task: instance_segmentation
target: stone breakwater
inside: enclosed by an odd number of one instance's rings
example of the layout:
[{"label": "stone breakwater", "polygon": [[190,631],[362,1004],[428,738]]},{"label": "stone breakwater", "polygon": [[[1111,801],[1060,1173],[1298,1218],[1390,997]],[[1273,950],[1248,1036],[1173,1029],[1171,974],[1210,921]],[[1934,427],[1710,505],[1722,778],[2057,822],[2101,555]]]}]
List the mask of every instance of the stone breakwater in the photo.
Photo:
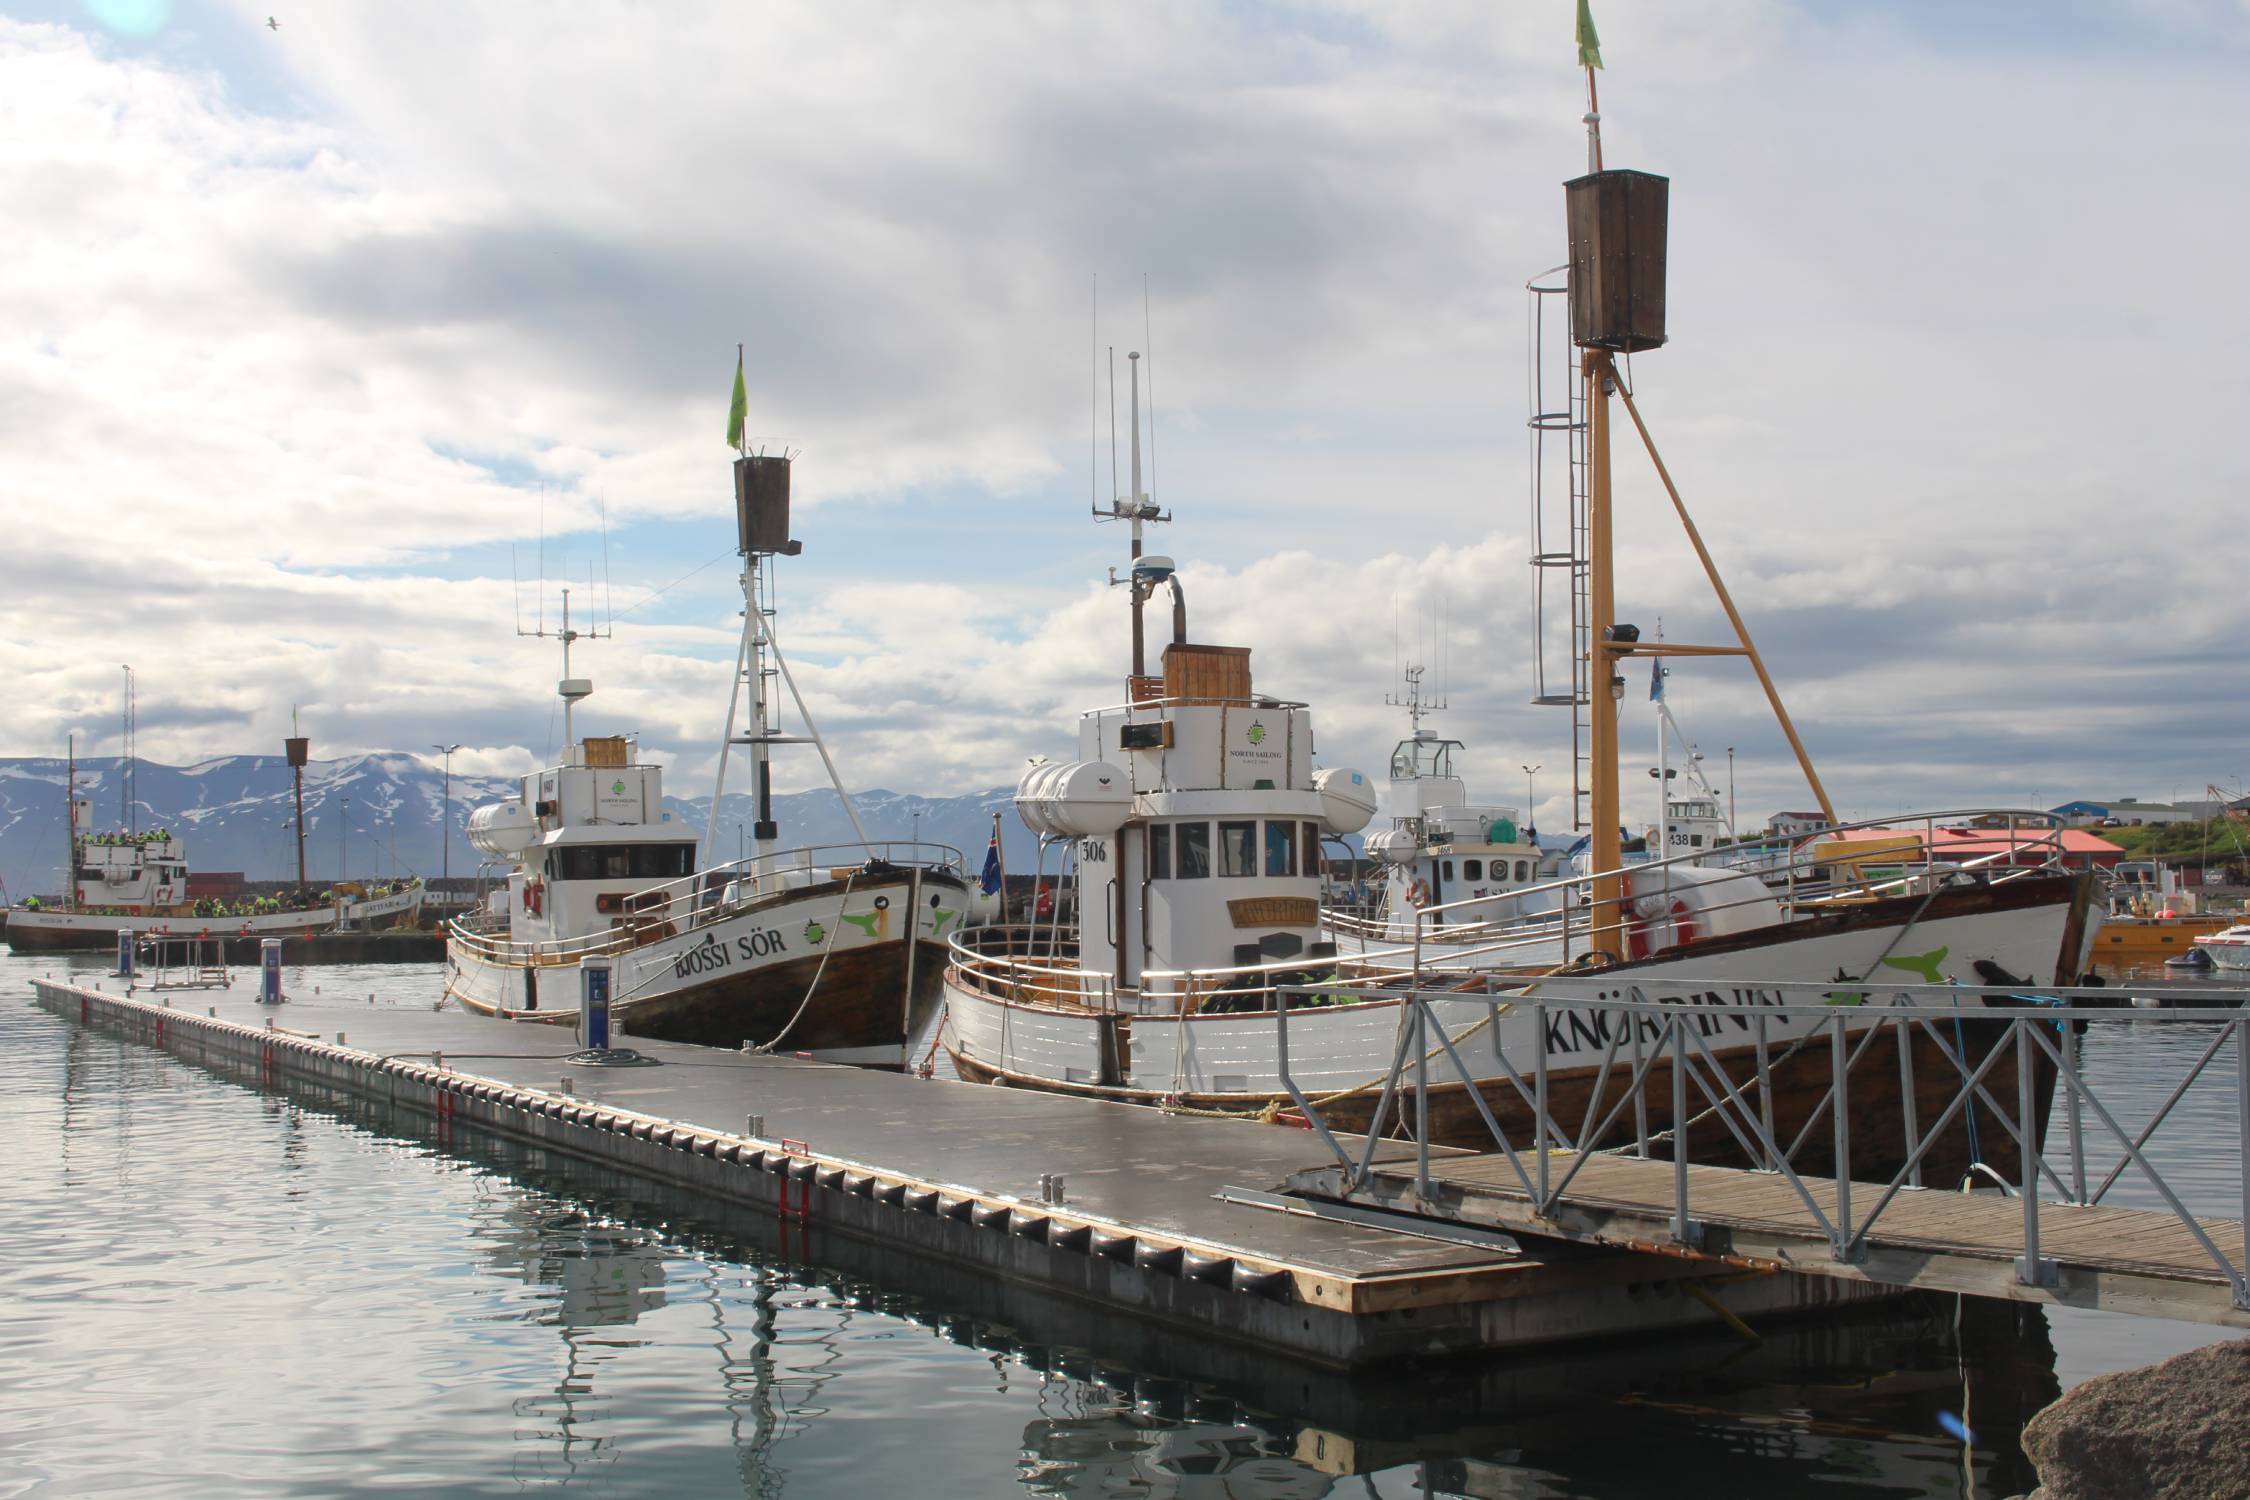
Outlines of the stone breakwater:
[{"label": "stone breakwater", "polygon": [[2089,1379],[2040,1412],[2023,1430],[2022,1443],[2042,1482],[2025,1500],[2242,1500],[2250,1495],[2250,1338],[2206,1346],[2147,1367]]}]

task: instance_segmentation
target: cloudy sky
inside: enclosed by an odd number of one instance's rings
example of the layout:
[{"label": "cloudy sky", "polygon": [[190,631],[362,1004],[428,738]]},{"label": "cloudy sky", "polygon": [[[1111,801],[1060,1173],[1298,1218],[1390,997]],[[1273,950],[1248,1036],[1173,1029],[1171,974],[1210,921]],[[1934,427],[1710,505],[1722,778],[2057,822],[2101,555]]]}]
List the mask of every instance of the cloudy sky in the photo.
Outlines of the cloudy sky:
[{"label": "cloudy sky", "polygon": [[[1107,397],[1091,385],[1110,348],[1154,356],[1154,494],[1179,516],[1153,545],[1180,558],[1197,638],[1252,647],[1262,689],[1316,703],[1325,762],[1378,766],[1401,721],[1383,702],[1403,648],[1441,671],[1479,790],[1514,797],[1536,763],[1544,827],[1567,819],[1568,713],[1531,707],[1525,279],[1561,259],[1561,183],[1585,165],[1569,0],[965,5],[690,5],[0,0],[0,668],[10,688],[0,754],[114,753],[121,663],[138,669],[141,753],[172,762],[277,747],[296,705],[320,755],[460,740],[473,770],[526,769],[555,745],[553,647],[517,636],[567,581],[616,628],[576,663],[599,684],[580,728],[638,732],[688,793],[708,785],[737,630],[724,413],[737,342],[747,347],[751,440],[797,451],[799,557],[781,563],[781,632],[851,782],[942,794],[1011,781],[1027,754],[1059,751],[1076,709],[1122,696],[1123,600],[1099,582],[1125,540],[1086,516],[1111,491]],[[1840,5],[1753,0],[1598,0],[1608,160],[1672,177],[1671,347],[1634,360],[1639,400],[1844,810],[2129,793],[2163,799],[2250,773],[2243,538],[2250,355],[2243,162],[2250,135],[2250,8],[2242,0]],[[1620,465],[1621,614],[1689,641],[1724,630],[1645,464]],[[1732,744],[1745,820],[1806,800],[1742,666],[1709,662],[1673,678],[1673,707],[1716,766]],[[1631,777],[1653,740],[1637,682],[1625,728]]]}]

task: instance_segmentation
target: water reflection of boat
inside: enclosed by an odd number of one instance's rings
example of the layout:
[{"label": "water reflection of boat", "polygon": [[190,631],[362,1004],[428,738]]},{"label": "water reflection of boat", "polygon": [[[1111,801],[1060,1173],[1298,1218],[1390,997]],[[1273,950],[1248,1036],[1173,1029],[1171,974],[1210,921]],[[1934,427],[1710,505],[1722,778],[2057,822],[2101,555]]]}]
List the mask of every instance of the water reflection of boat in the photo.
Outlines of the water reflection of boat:
[{"label": "water reflection of boat", "polygon": [[1272,1428],[1243,1422],[1171,1421],[1133,1411],[1113,1410],[1078,1416],[1041,1419],[1026,1426],[1023,1440],[1025,1485],[1041,1494],[1109,1497],[1128,1495],[1153,1500],[1235,1500],[1252,1495],[1261,1500],[1318,1500],[1332,1489],[1332,1477],[1301,1460],[1291,1440]]},{"label": "water reflection of boat", "polygon": [[665,1304],[665,1252],[656,1234],[546,1198],[531,1198],[500,1206],[472,1230],[488,1268],[554,1293],[538,1311],[536,1321],[572,1328],[628,1325]]},{"label": "water reflection of boat", "polygon": [[[959,1473],[966,1443],[980,1473],[1018,1463],[1027,1489],[1060,1494],[1237,1495],[1401,1494],[1678,1493],[1677,1476],[1696,1474],[1699,1493],[1954,1494],[1967,1456],[1977,1494],[2016,1494],[2032,1485],[2012,1431],[2056,1393],[2055,1358],[2039,1308],[1921,1297],[1841,1319],[1774,1326],[1754,1345],[1714,1323],[1704,1334],[1353,1374],[1277,1362],[1231,1346],[1198,1341],[1067,1298],[973,1277],[882,1243],[820,1234],[806,1263],[779,1250],[784,1230],[770,1215],[463,1127],[443,1151],[491,1175],[486,1208],[476,1215],[481,1265],[549,1295],[524,1321],[556,1330],[554,1367],[513,1408],[518,1474],[531,1479],[629,1479],[631,1488],[655,1488],[656,1447],[712,1452],[721,1442],[744,1495],[779,1495],[811,1475],[812,1458],[785,1466],[822,1415],[895,1424],[903,1328],[977,1355],[975,1387],[1023,1404],[999,1432],[963,1421],[933,1440],[932,1473]],[[308,1103],[295,1089],[286,1107],[328,1113],[385,1135],[426,1136],[430,1122],[360,1098]],[[1967,1419],[1980,1438],[1972,1456],[1942,1434],[1941,1412]],[[887,1476],[870,1455],[869,1487]]]}]

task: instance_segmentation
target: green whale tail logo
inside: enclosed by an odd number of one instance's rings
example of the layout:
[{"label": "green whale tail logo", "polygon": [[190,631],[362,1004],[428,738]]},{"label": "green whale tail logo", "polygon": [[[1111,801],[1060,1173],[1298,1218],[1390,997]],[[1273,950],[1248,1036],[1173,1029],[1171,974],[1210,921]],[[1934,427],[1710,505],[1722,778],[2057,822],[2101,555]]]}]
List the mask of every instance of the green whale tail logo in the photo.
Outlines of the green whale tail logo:
[{"label": "green whale tail logo", "polygon": [[1943,946],[1924,955],[1886,957],[1881,961],[1883,966],[1914,974],[1927,984],[1936,985],[1945,982],[1938,970],[1949,954],[1949,947]]}]

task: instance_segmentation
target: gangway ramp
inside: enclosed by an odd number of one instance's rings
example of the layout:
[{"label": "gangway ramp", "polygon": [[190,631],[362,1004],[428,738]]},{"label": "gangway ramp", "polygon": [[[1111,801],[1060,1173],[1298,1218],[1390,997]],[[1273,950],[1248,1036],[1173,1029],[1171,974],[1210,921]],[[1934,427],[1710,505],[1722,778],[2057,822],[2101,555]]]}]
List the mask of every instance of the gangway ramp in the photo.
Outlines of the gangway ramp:
[{"label": "gangway ramp", "polygon": [[[1713,978],[1677,982],[1678,996],[1630,981],[1564,978],[1488,999],[1488,1020],[1457,1046],[1432,1002],[1444,1000],[1458,1026],[1458,994],[1417,991],[1407,997],[1372,1139],[1346,1137],[1292,1081],[1289,1092],[1330,1153],[1282,1184],[1297,1199],[1481,1230],[1898,1288],[1932,1289],[2250,1328],[2250,1014],[2241,991],[2209,986],[2199,1007],[2153,1011],[2122,1006],[2113,991],[2063,989],[2032,995],[2010,986],[1884,986],[1879,990]],[[1573,1095],[1552,1082],[1558,1036],[1610,1037],[1601,1087]],[[2162,1065],[2116,1084],[2081,1067],[2088,1035],[2109,1027],[2108,1056],[2130,1048]],[[1714,1024],[1694,995],[1746,996],[1756,1006],[1749,1030]],[[1470,1134],[1433,1128],[1432,1100],[1446,1088],[1474,1103]]]},{"label": "gangway ramp", "polygon": [[[1688,1240],[1675,1239],[1673,1164],[1614,1155],[1561,1153],[1550,1164],[1559,1175],[1580,1167],[1564,1198],[1544,1217],[1498,1154],[1432,1158],[1430,1196],[1420,1193],[1413,1162],[1379,1163],[1361,1185],[1347,1185],[1348,1168],[1331,1166],[1295,1173],[1287,1185],[1297,1195],[1535,1237],[1896,1286],[2043,1302],[2250,1328],[2250,1312],[2233,1304],[2234,1285],[2182,1221],[2169,1211],[2052,1203],[2041,1206],[2040,1244],[2046,1281],[2023,1279],[2023,1212],[2018,1200],[1994,1192],[1966,1194],[1927,1188],[1900,1193],[1860,1243],[1857,1260],[1835,1258],[1828,1229],[1809,1215],[1794,1189],[1777,1173],[1725,1167],[1687,1166],[1694,1218]],[[2216,1245],[2243,1246],[2243,1225],[2237,1220],[2200,1218],[2198,1225]],[[1832,1224],[1838,1215],[1836,1183],[1830,1178],[1798,1178]]]}]

